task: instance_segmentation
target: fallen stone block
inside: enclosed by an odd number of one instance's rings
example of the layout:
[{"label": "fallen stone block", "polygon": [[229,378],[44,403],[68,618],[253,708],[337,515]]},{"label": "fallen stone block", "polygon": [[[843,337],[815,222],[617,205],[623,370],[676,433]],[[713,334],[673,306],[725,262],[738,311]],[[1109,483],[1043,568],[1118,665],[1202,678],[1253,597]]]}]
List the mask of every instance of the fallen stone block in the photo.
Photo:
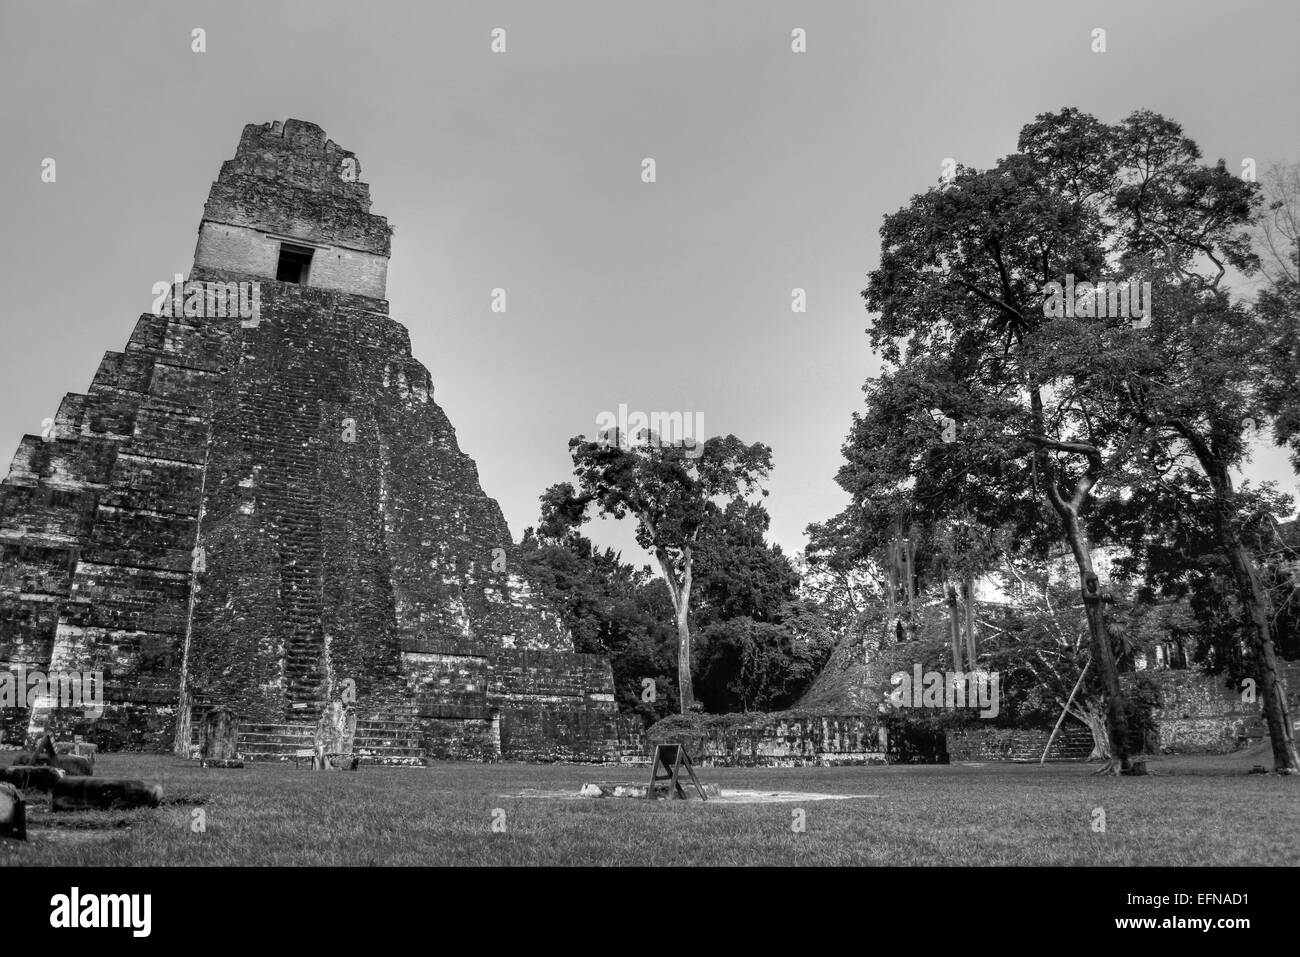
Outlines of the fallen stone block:
[{"label": "fallen stone block", "polygon": [[1146,762],[1143,760],[1136,760],[1131,762],[1131,767],[1121,772],[1124,776],[1147,776],[1148,774]]},{"label": "fallen stone block", "polygon": [[15,765],[0,770],[0,781],[10,784],[20,789],[50,792],[56,783],[65,777],[65,772],[61,769],[43,765]]},{"label": "fallen stone block", "polygon": [[24,797],[12,784],[0,783],[0,836],[10,837],[20,840],[26,840],[26,812]]},{"label": "fallen stone block", "polygon": [[158,807],[162,800],[163,792],[161,785],[134,780],[114,780],[99,778],[69,776],[58,782],[52,792],[52,810],[56,812],[65,811],[127,809],[142,807]]},{"label": "fallen stone block", "polygon": [[244,766],[244,761],[233,759],[200,759],[200,768],[227,769],[242,769]]}]

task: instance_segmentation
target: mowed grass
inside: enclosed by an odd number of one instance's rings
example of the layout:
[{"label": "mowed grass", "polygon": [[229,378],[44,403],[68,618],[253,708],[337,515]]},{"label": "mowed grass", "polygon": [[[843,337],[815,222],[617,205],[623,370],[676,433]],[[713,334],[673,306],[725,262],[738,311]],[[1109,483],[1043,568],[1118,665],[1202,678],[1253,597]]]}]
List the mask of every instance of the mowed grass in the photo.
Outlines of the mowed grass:
[{"label": "mowed grass", "polygon": [[[1263,758],[1153,759],[1147,778],[1094,777],[1087,765],[888,766],[864,768],[700,769],[701,778],[724,789],[799,791],[870,797],[745,805],[624,799],[561,799],[519,796],[524,789],[575,792],[586,781],[645,782],[649,769],[554,765],[444,763],[427,768],[363,767],[359,772],[314,772],[278,764],[255,764],[240,770],[202,770],[196,763],[165,755],[109,754],[98,757],[96,776],[140,778],[164,784],[166,803],[156,810],[53,815],[39,801],[31,806],[31,841],[0,840],[0,863],[22,865],[177,866],[244,865],[1030,865],[1300,865],[1300,779],[1243,773]],[[494,808],[504,810],[505,833],[493,833]],[[1093,830],[1097,807],[1105,811],[1105,833]],[[795,810],[803,810],[806,831],[794,832]],[[203,811],[206,830],[196,832],[194,810]]]}]

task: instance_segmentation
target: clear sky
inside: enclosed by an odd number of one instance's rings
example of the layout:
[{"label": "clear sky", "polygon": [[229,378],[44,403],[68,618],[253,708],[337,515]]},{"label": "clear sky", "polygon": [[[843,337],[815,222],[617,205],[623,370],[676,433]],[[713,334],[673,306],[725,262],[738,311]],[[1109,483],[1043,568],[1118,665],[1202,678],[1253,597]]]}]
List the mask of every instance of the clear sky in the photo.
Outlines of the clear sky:
[{"label": "clear sky", "polygon": [[[1210,159],[1273,161],[1300,158],[1300,72],[1295,65],[1300,9],[1294,0],[1077,3],[1025,2],[621,2],[161,2],[0,2],[0,455],[6,464],[21,434],[38,432],[65,392],[84,392],[104,351],[121,349],[154,284],[189,268],[206,191],[247,123],[300,117],[357,153],[377,211],[397,226],[387,294],[486,488],[501,504],[515,537],[537,519],[539,493],[571,475],[565,442],[617,407],[702,413],[706,434],[732,433],[774,448],[769,500],[774,539],[792,551],[804,544],[804,528],[846,504],[833,479],[863,381],[877,370],[867,348],[862,288],[877,260],[880,219],[937,180],[945,156],[979,168],[1014,150],[1018,130],[1038,113],[1075,105],[1109,122],[1146,107],[1177,119]],[[1250,470],[1297,490],[1283,453],[1268,449]],[[596,539],[627,546],[631,530],[601,529]],[[792,288],[807,290],[807,313],[791,313]],[[495,287],[507,290],[507,313],[489,310]],[[507,53],[491,53],[491,30],[505,29]],[[57,182],[41,183],[43,158],[57,160]],[[792,29],[806,30],[807,53],[791,52]],[[191,52],[193,28],[206,30],[207,53]],[[1091,52],[1093,28],[1106,29],[1107,52]],[[656,160],[657,183],[642,183],[642,159]]]}]

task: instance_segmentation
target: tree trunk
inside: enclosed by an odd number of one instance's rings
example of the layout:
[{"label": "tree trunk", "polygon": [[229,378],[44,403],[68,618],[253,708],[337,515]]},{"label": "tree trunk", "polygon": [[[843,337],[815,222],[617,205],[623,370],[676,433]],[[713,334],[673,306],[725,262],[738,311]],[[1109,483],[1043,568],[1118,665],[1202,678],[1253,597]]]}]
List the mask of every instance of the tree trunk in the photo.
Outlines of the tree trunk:
[{"label": "tree trunk", "polygon": [[1193,447],[1215,493],[1215,526],[1221,547],[1231,566],[1242,608],[1243,619],[1251,638],[1255,672],[1262,709],[1270,735],[1275,771],[1290,773],[1300,771],[1293,728],[1282,683],[1278,676],[1272,620],[1272,603],[1260,580],[1254,556],[1244,543],[1235,522],[1234,489],[1227,469],[1204,443],[1193,443]]},{"label": "tree trunk", "polygon": [[1099,760],[1104,761],[1111,761],[1111,752],[1108,740],[1107,724],[1102,715],[1096,711],[1089,709],[1073,714],[1087,726],[1093,737],[1093,749],[1087,761]]},{"label": "tree trunk", "polygon": [[1220,535],[1227,540],[1224,544],[1237,584],[1244,617],[1252,639],[1255,672],[1262,709],[1269,732],[1273,755],[1275,771],[1294,772],[1300,769],[1293,729],[1282,681],[1278,677],[1269,598],[1262,586],[1254,560],[1229,521],[1221,521]]},{"label": "tree trunk", "polygon": [[688,714],[694,702],[693,685],[691,670],[690,649],[690,636],[688,620],[688,603],[684,600],[676,613],[676,623],[679,645],[678,677],[681,713]]},{"label": "tree trunk", "polygon": [[950,583],[947,589],[947,603],[949,610],[949,625],[953,671],[960,675],[963,671],[961,640],[961,633],[956,588]]},{"label": "tree trunk", "polygon": [[1121,772],[1131,768],[1127,720],[1124,698],[1120,684],[1117,664],[1103,613],[1100,585],[1092,566],[1090,547],[1075,515],[1070,515],[1066,523],[1066,533],[1079,570],[1082,593],[1092,646],[1092,660],[1098,665],[1105,701],[1111,752],[1119,761]]},{"label": "tree trunk", "polygon": [[965,603],[966,655],[969,668],[974,671],[977,667],[978,649],[975,628],[975,590],[973,573],[968,573],[964,582],[965,596]]},{"label": "tree trunk", "polygon": [[915,528],[912,527],[904,543],[904,553],[905,561],[904,568],[905,576],[904,580],[907,612],[907,623],[906,628],[909,640],[916,640],[915,595],[914,560],[915,556]]},{"label": "tree trunk", "polygon": [[682,574],[679,581],[674,561],[666,551],[656,550],[656,556],[668,587],[675,613],[675,621],[679,645],[678,678],[681,713],[687,714],[695,702],[691,670],[689,623],[688,619],[692,578],[692,553],[688,550],[682,555]]},{"label": "tree trunk", "polygon": [[896,534],[894,539],[889,543],[886,566],[888,582],[886,592],[888,621],[890,630],[896,632],[898,622],[897,601],[901,578],[899,570],[900,559],[899,552],[900,548],[899,538]]}]

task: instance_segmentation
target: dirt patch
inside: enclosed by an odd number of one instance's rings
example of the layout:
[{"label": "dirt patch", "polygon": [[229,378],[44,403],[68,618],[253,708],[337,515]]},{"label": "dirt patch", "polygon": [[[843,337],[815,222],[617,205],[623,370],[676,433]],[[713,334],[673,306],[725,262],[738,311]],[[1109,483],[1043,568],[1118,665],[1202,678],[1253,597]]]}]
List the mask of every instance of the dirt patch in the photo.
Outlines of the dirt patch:
[{"label": "dirt patch", "polygon": [[852,795],[810,792],[740,790],[723,790],[716,803],[727,804],[754,804],[777,803],[808,802],[836,800],[878,799],[879,795],[870,794]]},{"label": "dirt patch", "polygon": [[[721,805],[742,804],[793,803],[835,800],[877,799],[880,795],[870,794],[858,795],[835,794],[812,792],[753,790],[743,789],[722,789],[719,795],[709,797],[707,803]],[[497,797],[511,798],[588,801],[592,799],[584,796],[577,790],[546,790],[530,788],[511,793],[499,793]],[[628,789],[639,788],[643,793],[644,785],[629,785]]]}]

